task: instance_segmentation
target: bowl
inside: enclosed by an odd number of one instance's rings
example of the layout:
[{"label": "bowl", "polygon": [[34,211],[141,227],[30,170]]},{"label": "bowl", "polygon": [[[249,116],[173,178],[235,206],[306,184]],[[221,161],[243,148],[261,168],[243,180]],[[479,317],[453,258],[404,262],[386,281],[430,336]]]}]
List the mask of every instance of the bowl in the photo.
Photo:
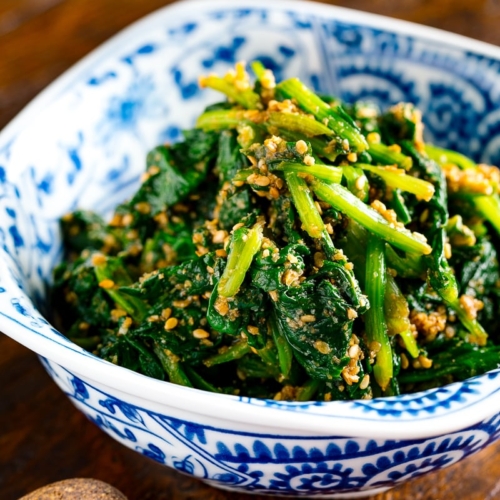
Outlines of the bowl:
[{"label": "bowl", "polygon": [[281,78],[297,75],[316,90],[335,94],[347,100],[369,98],[384,106],[403,100],[417,103],[425,116],[427,138],[440,145],[455,148],[481,161],[499,161],[500,129],[500,49],[440,31],[349,10],[303,1],[225,0],[192,0],[171,5],[130,26],[67,72],[30,104],[0,135],[0,330],[39,354],[44,367],[77,408],[112,437],[141,454],[221,488],[266,494],[355,498],[383,491],[403,481],[453,464],[500,438],[500,373],[498,369],[466,381],[419,393],[382,399],[341,402],[283,402],[212,394],[151,379],[104,361],[74,345],[45,319],[50,317],[45,298],[52,271],[62,255],[58,218],[79,206],[105,214],[134,191],[144,166],[146,151],[158,143],[179,139],[180,130],[191,126],[202,108],[219,97],[197,87],[200,73],[223,72],[236,61],[260,59]]}]

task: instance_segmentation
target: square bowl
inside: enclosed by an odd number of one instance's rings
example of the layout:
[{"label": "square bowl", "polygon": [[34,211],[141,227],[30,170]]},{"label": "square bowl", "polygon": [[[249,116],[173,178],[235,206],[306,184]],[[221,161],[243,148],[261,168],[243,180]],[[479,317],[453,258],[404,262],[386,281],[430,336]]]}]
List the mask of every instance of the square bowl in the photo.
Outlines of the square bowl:
[{"label": "square bowl", "polygon": [[369,401],[293,403],[212,394],[151,379],[102,360],[76,346],[47,321],[46,291],[54,267],[62,257],[58,218],[77,207],[91,209],[105,215],[137,188],[146,152],[159,142],[179,140],[181,129],[191,127],[198,113],[217,96],[197,88],[199,74],[224,71],[238,61],[259,59],[281,79],[296,75],[317,91],[338,95],[344,100],[371,99],[383,107],[401,101],[413,101],[423,111],[427,138],[436,144],[459,150],[480,161],[498,162],[500,139],[500,49],[436,30],[344,9],[303,1],[223,0],[191,0],[169,6],[132,25],[80,62],[42,93],[0,135],[0,330],[39,354],[49,374],[79,409],[112,437],[150,458],[218,486],[239,491],[296,496],[359,497],[387,489],[402,481],[447,466],[487,446],[500,436],[500,369],[463,382],[416,394]]}]

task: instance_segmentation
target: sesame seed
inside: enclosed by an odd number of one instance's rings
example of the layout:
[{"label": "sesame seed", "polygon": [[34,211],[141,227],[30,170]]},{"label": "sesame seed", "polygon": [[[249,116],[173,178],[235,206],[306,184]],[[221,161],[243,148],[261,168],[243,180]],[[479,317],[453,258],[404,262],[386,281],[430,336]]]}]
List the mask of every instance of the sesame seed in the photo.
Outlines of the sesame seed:
[{"label": "sesame seed", "polygon": [[358,344],[355,344],[349,348],[348,354],[350,358],[357,359],[360,353],[361,352]]},{"label": "sesame seed", "polygon": [[107,234],[104,238],[104,241],[105,245],[109,246],[113,246],[116,242],[116,238],[112,235],[111,234]]},{"label": "sesame seed", "polygon": [[300,317],[300,320],[304,323],[311,323],[316,321],[316,317],[313,315],[304,315]]},{"label": "sesame seed", "polygon": [[151,209],[151,207],[149,203],[147,202],[140,202],[135,204],[135,209],[140,213],[144,215],[146,215],[150,213]]},{"label": "sesame seed", "polygon": [[164,329],[168,331],[169,330],[176,328],[179,322],[177,318],[173,317],[171,317],[165,322]]},{"label": "sesame seed", "polygon": [[252,183],[258,186],[264,187],[269,185],[270,183],[270,181],[269,177],[259,175],[261,176],[256,176]]},{"label": "sesame seed", "polygon": [[246,179],[246,181],[250,184],[252,184],[257,177],[259,175],[255,173],[251,173],[253,174],[248,175]]},{"label": "sesame seed", "polygon": [[405,353],[401,353],[400,358],[401,356],[401,366],[403,369],[407,369],[409,366],[409,361]]},{"label": "sesame seed", "polygon": [[172,309],[168,307],[162,310],[161,315],[164,320],[168,320],[170,317],[172,313]]},{"label": "sesame seed", "polygon": [[299,274],[296,272],[290,269],[289,269],[284,272],[282,279],[282,283],[286,285],[286,286],[290,286],[299,278]]},{"label": "sesame seed", "polygon": [[227,299],[227,298],[219,296],[216,300],[214,307],[218,313],[222,316],[225,316],[229,311],[229,305]]},{"label": "sesame seed", "polygon": [[104,255],[100,254],[94,254],[92,257],[92,263],[94,266],[98,266],[106,263],[107,259]]},{"label": "sesame seed", "polygon": [[337,250],[333,257],[333,260],[337,261],[341,260],[345,260],[345,256],[342,250],[340,249],[338,250]]},{"label": "sesame seed", "polygon": [[119,318],[126,316],[127,313],[124,310],[120,309],[112,309],[111,312],[111,317],[113,321],[118,322]]},{"label": "sesame seed", "polygon": [[316,340],[313,345],[314,345],[314,348],[320,352],[322,354],[329,354],[331,351],[331,349],[326,342],[320,340]]},{"label": "sesame seed", "polygon": [[275,187],[271,187],[269,191],[269,193],[270,197],[274,199],[278,199],[279,197],[279,191]]},{"label": "sesame seed", "polygon": [[266,150],[270,153],[275,153],[277,149],[277,145],[271,140],[269,140],[269,139],[264,142]]},{"label": "sesame seed", "polygon": [[219,230],[215,232],[212,237],[212,240],[214,244],[222,244],[227,235],[227,232],[224,230]]},{"label": "sesame seed", "polygon": [[251,156],[247,156],[247,157],[251,163],[253,167],[257,165],[257,159],[253,156],[249,155]]},{"label": "sesame seed", "polygon": [[124,335],[127,333],[129,329],[132,324],[132,320],[130,317],[126,317],[120,327],[118,331],[118,335]]},{"label": "sesame seed", "polygon": [[138,232],[137,230],[133,229],[129,231],[126,234],[127,239],[132,240],[136,239],[139,237]]},{"label": "sesame seed", "polygon": [[252,335],[258,335],[259,333],[259,329],[256,327],[251,325],[247,325],[246,330],[247,328],[248,333],[250,333]]},{"label": "sesame seed", "polygon": [[447,326],[445,329],[445,334],[447,338],[452,338],[454,337],[456,332],[455,328],[451,326]]},{"label": "sesame seed", "polygon": [[422,368],[427,369],[428,369],[432,367],[433,361],[425,356],[421,355],[418,358],[419,361]]},{"label": "sesame seed", "polygon": [[324,254],[320,252],[315,252],[314,257],[314,265],[318,268],[319,268],[323,267],[324,263]]},{"label": "sesame seed", "polygon": [[192,240],[194,244],[199,244],[203,243],[203,235],[200,233],[194,233],[192,239]]},{"label": "sesame seed", "polygon": [[370,375],[366,374],[363,378],[359,386],[359,388],[362,390],[366,390],[364,389],[368,388],[370,381]]},{"label": "sesame seed", "polygon": [[350,308],[347,311],[347,315],[349,320],[352,320],[358,317],[358,315],[356,311],[354,309]]},{"label": "sesame seed", "polygon": [[115,285],[114,281],[110,279],[103,279],[99,284],[100,287],[106,289],[110,289],[114,287]]},{"label": "sesame seed", "polygon": [[209,248],[204,247],[200,245],[201,246],[197,246],[197,249],[195,253],[200,257],[203,255],[207,254],[209,250],[207,249]]},{"label": "sesame seed", "polygon": [[118,227],[122,226],[122,218],[119,214],[115,214],[109,224],[110,226],[114,227]]},{"label": "sesame seed", "polygon": [[168,222],[168,218],[165,212],[161,212],[154,216],[154,220],[162,227],[166,225]]},{"label": "sesame seed", "polygon": [[217,249],[215,252],[215,253],[218,257],[223,258],[227,257],[227,253],[226,250],[222,249]]},{"label": "sesame seed", "polygon": [[174,307],[179,308],[185,308],[189,306],[191,302],[191,300],[186,299],[184,300],[177,300],[172,303]]},{"label": "sesame seed", "polygon": [[315,158],[310,155],[305,155],[303,161],[304,164],[308,166],[311,166],[315,164]]},{"label": "sesame seed", "polygon": [[471,319],[476,319],[477,315],[477,312],[484,308],[484,304],[482,301],[478,300],[473,297],[469,295],[464,294],[459,298],[460,307],[466,312],[467,316]]},{"label": "sesame seed", "polygon": [[131,214],[127,214],[123,216],[122,221],[121,221],[123,226],[128,226],[132,224],[134,220],[134,218]]},{"label": "sesame seed", "polygon": [[304,140],[300,140],[296,142],[296,149],[299,154],[303,154],[307,153],[308,149],[308,147],[305,141]]},{"label": "sesame seed", "polygon": [[357,154],[353,152],[347,155],[347,160],[352,163],[355,163],[357,160]]},{"label": "sesame seed", "polygon": [[195,329],[192,334],[194,338],[201,339],[207,338],[211,335],[206,330],[202,329]]}]

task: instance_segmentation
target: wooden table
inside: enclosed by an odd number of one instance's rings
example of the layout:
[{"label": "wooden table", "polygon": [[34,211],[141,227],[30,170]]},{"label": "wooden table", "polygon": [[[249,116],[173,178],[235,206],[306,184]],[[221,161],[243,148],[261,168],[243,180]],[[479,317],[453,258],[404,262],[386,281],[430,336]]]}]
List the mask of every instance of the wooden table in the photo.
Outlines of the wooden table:
[{"label": "wooden table", "polygon": [[[132,500],[193,499],[199,498],[223,500],[254,497],[221,492],[157,464],[113,441],[76,410],[45,373],[33,353],[0,334],[0,499],[13,500],[39,487],[54,481],[74,477],[91,477],[108,482],[119,489]],[[0,0],[0,130],[30,100],[43,88],[84,55],[129,23],[169,2],[164,0]],[[336,0],[328,3],[352,7],[434,26],[500,45],[500,0]],[[500,500],[500,442],[481,453],[445,470],[414,480],[372,500]]]}]

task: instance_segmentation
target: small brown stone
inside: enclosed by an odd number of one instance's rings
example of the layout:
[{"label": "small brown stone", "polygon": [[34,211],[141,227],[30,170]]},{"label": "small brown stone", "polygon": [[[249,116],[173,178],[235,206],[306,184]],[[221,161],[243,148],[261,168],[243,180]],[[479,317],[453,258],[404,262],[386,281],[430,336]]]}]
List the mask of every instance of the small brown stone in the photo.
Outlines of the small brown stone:
[{"label": "small brown stone", "polygon": [[31,493],[18,500],[127,500],[127,498],[118,490],[112,486],[99,480],[83,478],[76,478],[74,479],[69,479],[50,484],[38,489]]}]

